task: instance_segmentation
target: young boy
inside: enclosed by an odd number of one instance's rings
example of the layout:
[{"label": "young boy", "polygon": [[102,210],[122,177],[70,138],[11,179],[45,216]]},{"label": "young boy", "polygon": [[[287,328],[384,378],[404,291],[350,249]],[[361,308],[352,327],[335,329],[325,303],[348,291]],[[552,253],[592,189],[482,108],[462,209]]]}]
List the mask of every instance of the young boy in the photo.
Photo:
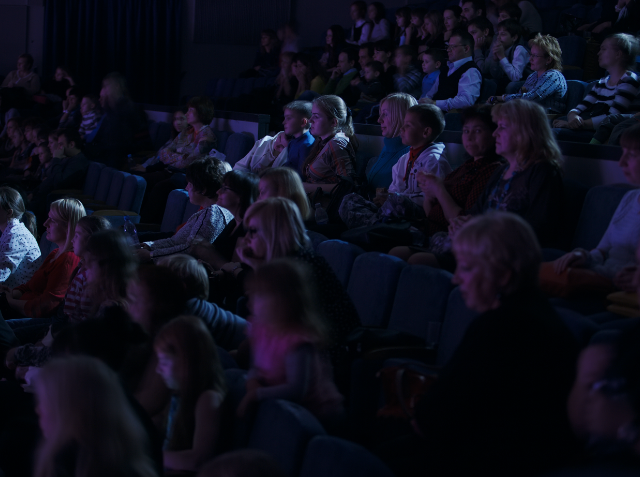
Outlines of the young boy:
[{"label": "young boy", "polygon": [[490,57],[495,35],[493,25],[486,17],[477,17],[468,24],[467,29],[468,33],[472,36],[474,40],[473,59],[477,66],[483,73],[488,75],[488,69],[485,71],[489,64],[486,59]]},{"label": "young boy", "polygon": [[63,102],[63,113],[59,120],[57,127],[61,129],[71,128],[76,129],[79,127],[81,121],[80,104],[82,97],[80,90],[76,87],[72,87],[67,90],[67,98]]},{"label": "young boy", "polygon": [[364,80],[356,79],[352,81],[352,85],[357,87],[360,92],[360,101],[368,103],[376,103],[386,96],[386,89],[381,80],[384,73],[384,67],[379,61],[372,61],[364,66]]},{"label": "young boy", "polygon": [[414,65],[415,55],[415,50],[412,46],[404,45],[397,48],[395,52],[394,61],[397,68],[397,72],[394,76],[394,87],[395,91],[410,94],[417,98],[421,96],[421,88],[422,72]]},{"label": "young boy", "polygon": [[80,109],[82,116],[82,121],[79,130],[80,135],[83,140],[95,130],[98,126],[102,117],[101,109],[98,107],[99,101],[97,96],[89,94],[83,97],[80,105]]},{"label": "young boy", "polygon": [[425,197],[417,181],[418,173],[432,174],[442,180],[452,169],[445,157],[445,144],[435,142],[444,129],[445,121],[442,111],[434,105],[419,104],[410,108],[406,113],[400,135],[404,145],[410,146],[409,152],[401,157],[392,169],[392,181],[387,194],[378,194],[372,203],[355,194],[347,195],[340,208],[340,216],[349,228],[371,225],[389,218],[400,218],[411,219],[424,217],[423,204]]},{"label": "young boy", "polygon": [[440,73],[440,68],[444,59],[444,55],[441,50],[433,49],[422,54],[422,70],[425,75],[422,81],[422,94],[420,98],[425,98],[433,86]]},{"label": "young boy", "polygon": [[492,78],[499,82],[499,91],[502,83],[503,89],[510,82],[520,81],[523,77],[530,55],[526,48],[519,43],[522,38],[522,28],[516,20],[510,19],[499,23],[497,27],[496,41],[492,48],[492,61],[489,72]]}]

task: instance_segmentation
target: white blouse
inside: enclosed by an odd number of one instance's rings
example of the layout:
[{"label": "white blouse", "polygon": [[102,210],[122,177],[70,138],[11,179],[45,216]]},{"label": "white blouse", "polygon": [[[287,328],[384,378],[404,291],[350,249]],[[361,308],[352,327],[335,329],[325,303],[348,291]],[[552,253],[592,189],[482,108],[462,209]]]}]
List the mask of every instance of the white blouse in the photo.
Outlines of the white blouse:
[{"label": "white blouse", "polygon": [[29,281],[42,262],[42,258],[40,249],[36,239],[23,223],[16,219],[12,218],[8,221],[7,227],[0,237],[0,281],[6,286],[10,288],[14,288]]}]

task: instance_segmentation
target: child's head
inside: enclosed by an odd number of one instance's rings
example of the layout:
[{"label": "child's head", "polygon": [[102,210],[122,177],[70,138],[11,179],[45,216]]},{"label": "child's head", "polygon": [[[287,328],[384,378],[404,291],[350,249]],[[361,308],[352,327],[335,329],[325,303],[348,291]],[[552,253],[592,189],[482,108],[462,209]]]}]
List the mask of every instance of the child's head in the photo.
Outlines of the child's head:
[{"label": "child's head", "polygon": [[281,152],[287,148],[290,141],[291,141],[292,137],[282,132],[277,134],[274,142],[273,143],[273,155],[276,157],[280,155]]},{"label": "child's head", "polygon": [[403,126],[401,131],[402,143],[411,147],[420,147],[435,141],[445,128],[445,120],[441,109],[434,105],[428,104],[419,104],[410,108],[406,113]]},{"label": "child's head", "polygon": [[364,66],[373,60],[374,51],[374,47],[373,43],[367,43],[360,46],[358,53],[358,61],[361,68],[364,68]]},{"label": "child's head", "polygon": [[443,16],[441,12],[437,10],[429,10],[424,16],[423,29],[431,38],[435,38],[440,36],[445,30],[444,25]]},{"label": "child's head", "polygon": [[52,155],[49,147],[45,144],[44,143],[34,148],[34,153],[38,154],[38,158],[40,162],[40,164],[46,164],[50,162],[52,158]]},{"label": "child's head", "polygon": [[86,269],[86,275],[94,305],[98,306],[106,301],[125,303],[127,296],[127,288],[137,268],[137,263],[125,235],[122,231],[114,229],[107,229],[92,234],[87,241],[83,252],[83,256]]},{"label": "child's head", "polygon": [[404,7],[397,9],[395,13],[397,26],[401,29],[403,29],[410,25],[411,21],[411,9],[407,7]]},{"label": "child's head", "polygon": [[279,167],[275,168],[266,168],[260,175],[258,202],[273,197],[281,197],[289,199],[297,205],[301,215],[305,219],[309,218],[310,214],[309,202],[306,195],[302,181],[297,173],[292,169],[288,167]]},{"label": "child's head", "polygon": [[251,321],[257,325],[264,326],[280,331],[303,331],[311,333],[319,338],[324,337],[325,327],[317,311],[317,299],[308,265],[299,262],[288,258],[280,258],[269,262],[259,267],[248,285],[249,305],[251,312]]},{"label": "child's head", "polygon": [[315,136],[326,137],[339,132],[344,133],[347,137],[351,138],[354,134],[352,117],[343,99],[335,95],[324,95],[315,99],[312,106],[311,133]]},{"label": "child's head", "polygon": [[209,296],[209,280],[207,272],[204,266],[192,256],[184,254],[174,254],[162,258],[158,261],[158,265],[166,267],[173,271],[184,282],[186,291],[189,299],[196,298],[207,300]]},{"label": "child's head", "polygon": [[395,66],[399,68],[403,68],[409,66],[415,59],[416,54],[415,50],[412,46],[408,45],[404,45],[399,47],[395,49],[394,62]]},{"label": "child's head", "polygon": [[472,158],[476,159],[484,157],[488,157],[495,156],[495,139],[493,136],[496,126],[492,119],[491,112],[491,107],[487,105],[464,108],[461,113],[462,119],[462,143],[465,150]]},{"label": "child's head", "polygon": [[260,45],[263,50],[267,48],[271,48],[277,43],[278,39],[277,34],[274,30],[270,29],[266,29],[261,32],[261,38]]},{"label": "child's head", "polygon": [[472,20],[478,16],[485,16],[485,8],[486,8],[484,0],[468,0],[463,2],[461,6],[462,10],[462,15],[466,20],[468,22]]},{"label": "child's head", "polygon": [[111,229],[111,224],[104,216],[92,215],[90,216],[84,216],[78,221],[72,241],[73,251],[78,257],[83,258],[87,243],[89,239],[93,234],[101,231]]},{"label": "child's head", "polygon": [[338,61],[337,66],[341,73],[344,74],[353,69],[358,59],[358,52],[354,49],[350,48],[340,53],[338,57]]},{"label": "child's head", "polygon": [[623,152],[619,163],[627,180],[632,184],[636,185],[640,185],[640,124],[637,124],[625,130],[620,139],[620,143]]},{"label": "child's head", "polygon": [[297,137],[309,130],[309,123],[312,113],[312,103],[308,101],[293,101],[284,107],[283,131],[290,136]]},{"label": "child's head", "polygon": [[36,143],[37,139],[37,134],[42,127],[41,119],[37,118],[27,118],[23,123],[24,136],[29,143]]},{"label": "child's head", "polygon": [[422,8],[418,7],[420,8],[416,8],[411,11],[411,24],[417,27],[418,27],[422,26],[426,12],[427,12],[426,9]]},{"label": "child's head", "polygon": [[223,185],[218,191],[218,205],[229,210],[240,218],[242,218],[250,205],[254,203],[258,195],[258,185],[259,179],[257,175],[252,173],[238,170],[232,170],[224,175],[223,180]]},{"label": "child's head", "polygon": [[374,44],[373,60],[378,61],[384,65],[390,62],[394,52],[394,47],[392,42],[388,40],[380,40]]},{"label": "child's head", "polygon": [[425,74],[428,75],[440,69],[441,66],[444,59],[444,53],[440,50],[432,49],[422,54],[422,69]]},{"label": "child's head", "polygon": [[497,37],[500,42],[505,49],[509,48],[518,42],[522,37],[522,28],[519,22],[513,19],[509,19],[500,22],[497,26]]},{"label": "child's head", "polygon": [[50,131],[47,137],[48,145],[51,154],[54,154],[56,150],[58,147],[58,142],[59,130],[52,130],[54,131]]},{"label": "child's head", "polygon": [[58,137],[58,147],[63,148],[65,155],[70,156],[75,155],[75,152],[81,150],[83,146],[83,142],[77,130],[69,128],[59,130]]},{"label": "child's head", "polygon": [[79,88],[75,86],[68,89],[66,93],[67,105],[67,110],[72,111],[79,107],[83,96],[82,92]]},{"label": "child's head", "polygon": [[367,10],[367,5],[365,1],[360,0],[352,3],[350,7],[350,16],[353,22],[365,18]]},{"label": "child's head", "polygon": [[144,265],[139,267],[135,278],[129,282],[128,291],[128,310],[133,320],[139,324],[151,335],[155,335],[163,325],[183,312],[187,301],[187,294],[184,283],[173,271],[166,267],[153,265]]},{"label": "child's head", "polygon": [[383,64],[377,61],[371,61],[365,65],[364,70],[364,77],[367,82],[372,82],[378,80],[380,76],[384,74],[384,68]]},{"label": "child's head", "polygon": [[99,103],[99,99],[96,95],[92,94],[86,94],[82,99],[80,106],[80,111],[83,116],[87,115],[94,110]]},{"label": "child's head", "polygon": [[522,16],[522,10],[516,3],[508,2],[498,7],[498,17],[500,22],[504,21],[508,19],[512,19],[519,22]]},{"label": "child's head", "polygon": [[[494,35],[494,30],[493,25],[486,17],[480,16],[475,18],[469,22],[467,28],[468,32],[473,38],[477,42],[480,37],[484,37],[490,40]],[[486,46],[489,46],[489,42],[487,42]]]},{"label": "child's head", "polygon": [[443,13],[443,20],[446,31],[452,31],[459,26],[461,20],[462,10],[458,5],[452,6],[446,8]]}]

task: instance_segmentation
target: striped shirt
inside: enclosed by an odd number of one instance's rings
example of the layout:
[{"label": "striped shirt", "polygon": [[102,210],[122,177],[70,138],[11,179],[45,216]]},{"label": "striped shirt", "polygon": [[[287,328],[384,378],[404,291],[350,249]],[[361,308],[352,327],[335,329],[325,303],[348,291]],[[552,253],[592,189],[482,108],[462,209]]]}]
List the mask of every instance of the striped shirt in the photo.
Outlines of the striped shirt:
[{"label": "striped shirt", "polygon": [[87,285],[88,281],[86,275],[86,268],[81,264],[77,273],[70,284],[64,302],[63,313],[68,317],[71,322],[78,322],[86,320],[90,316],[92,309],[92,302],[88,295]]},{"label": "striped shirt", "polygon": [[355,163],[356,161],[355,152],[348,138],[342,133],[337,133],[336,135],[328,139],[318,154],[306,165],[304,173],[304,181],[311,183],[338,183],[340,177],[351,176],[355,176]]},{"label": "striped shirt", "polygon": [[521,99],[533,101],[544,107],[547,112],[556,113],[563,113],[566,108],[566,102],[567,84],[565,79],[561,72],[554,69],[549,69],[540,76],[535,72],[528,77],[521,89],[521,93],[505,95],[503,101],[509,101],[515,99]]},{"label": "striped shirt", "polygon": [[571,111],[581,115],[585,112],[595,107],[598,103],[602,103],[607,106],[604,113],[591,117],[594,129],[596,129],[608,114],[623,114],[627,112],[632,102],[638,95],[640,88],[640,83],[637,74],[631,71],[627,71],[621,78],[617,85],[611,86],[609,84],[610,76],[601,78],[578,106]]}]

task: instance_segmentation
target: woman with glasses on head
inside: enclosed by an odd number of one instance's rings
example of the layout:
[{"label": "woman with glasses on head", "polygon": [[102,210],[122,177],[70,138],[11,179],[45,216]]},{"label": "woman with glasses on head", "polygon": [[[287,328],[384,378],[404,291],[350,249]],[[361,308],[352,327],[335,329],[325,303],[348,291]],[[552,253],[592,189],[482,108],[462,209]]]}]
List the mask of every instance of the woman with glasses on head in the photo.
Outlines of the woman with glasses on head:
[{"label": "woman with glasses on head", "polygon": [[530,66],[533,72],[526,80],[519,93],[496,96],[489,99],[490,103],[510,101],[514,99],[523,99],[533,101],[539,104],[550,114],[561,114],[566,109],[567,91],[567,84],[562,72],[562,52],[557,39],[549,35],[538,34],[531,42]]}]

